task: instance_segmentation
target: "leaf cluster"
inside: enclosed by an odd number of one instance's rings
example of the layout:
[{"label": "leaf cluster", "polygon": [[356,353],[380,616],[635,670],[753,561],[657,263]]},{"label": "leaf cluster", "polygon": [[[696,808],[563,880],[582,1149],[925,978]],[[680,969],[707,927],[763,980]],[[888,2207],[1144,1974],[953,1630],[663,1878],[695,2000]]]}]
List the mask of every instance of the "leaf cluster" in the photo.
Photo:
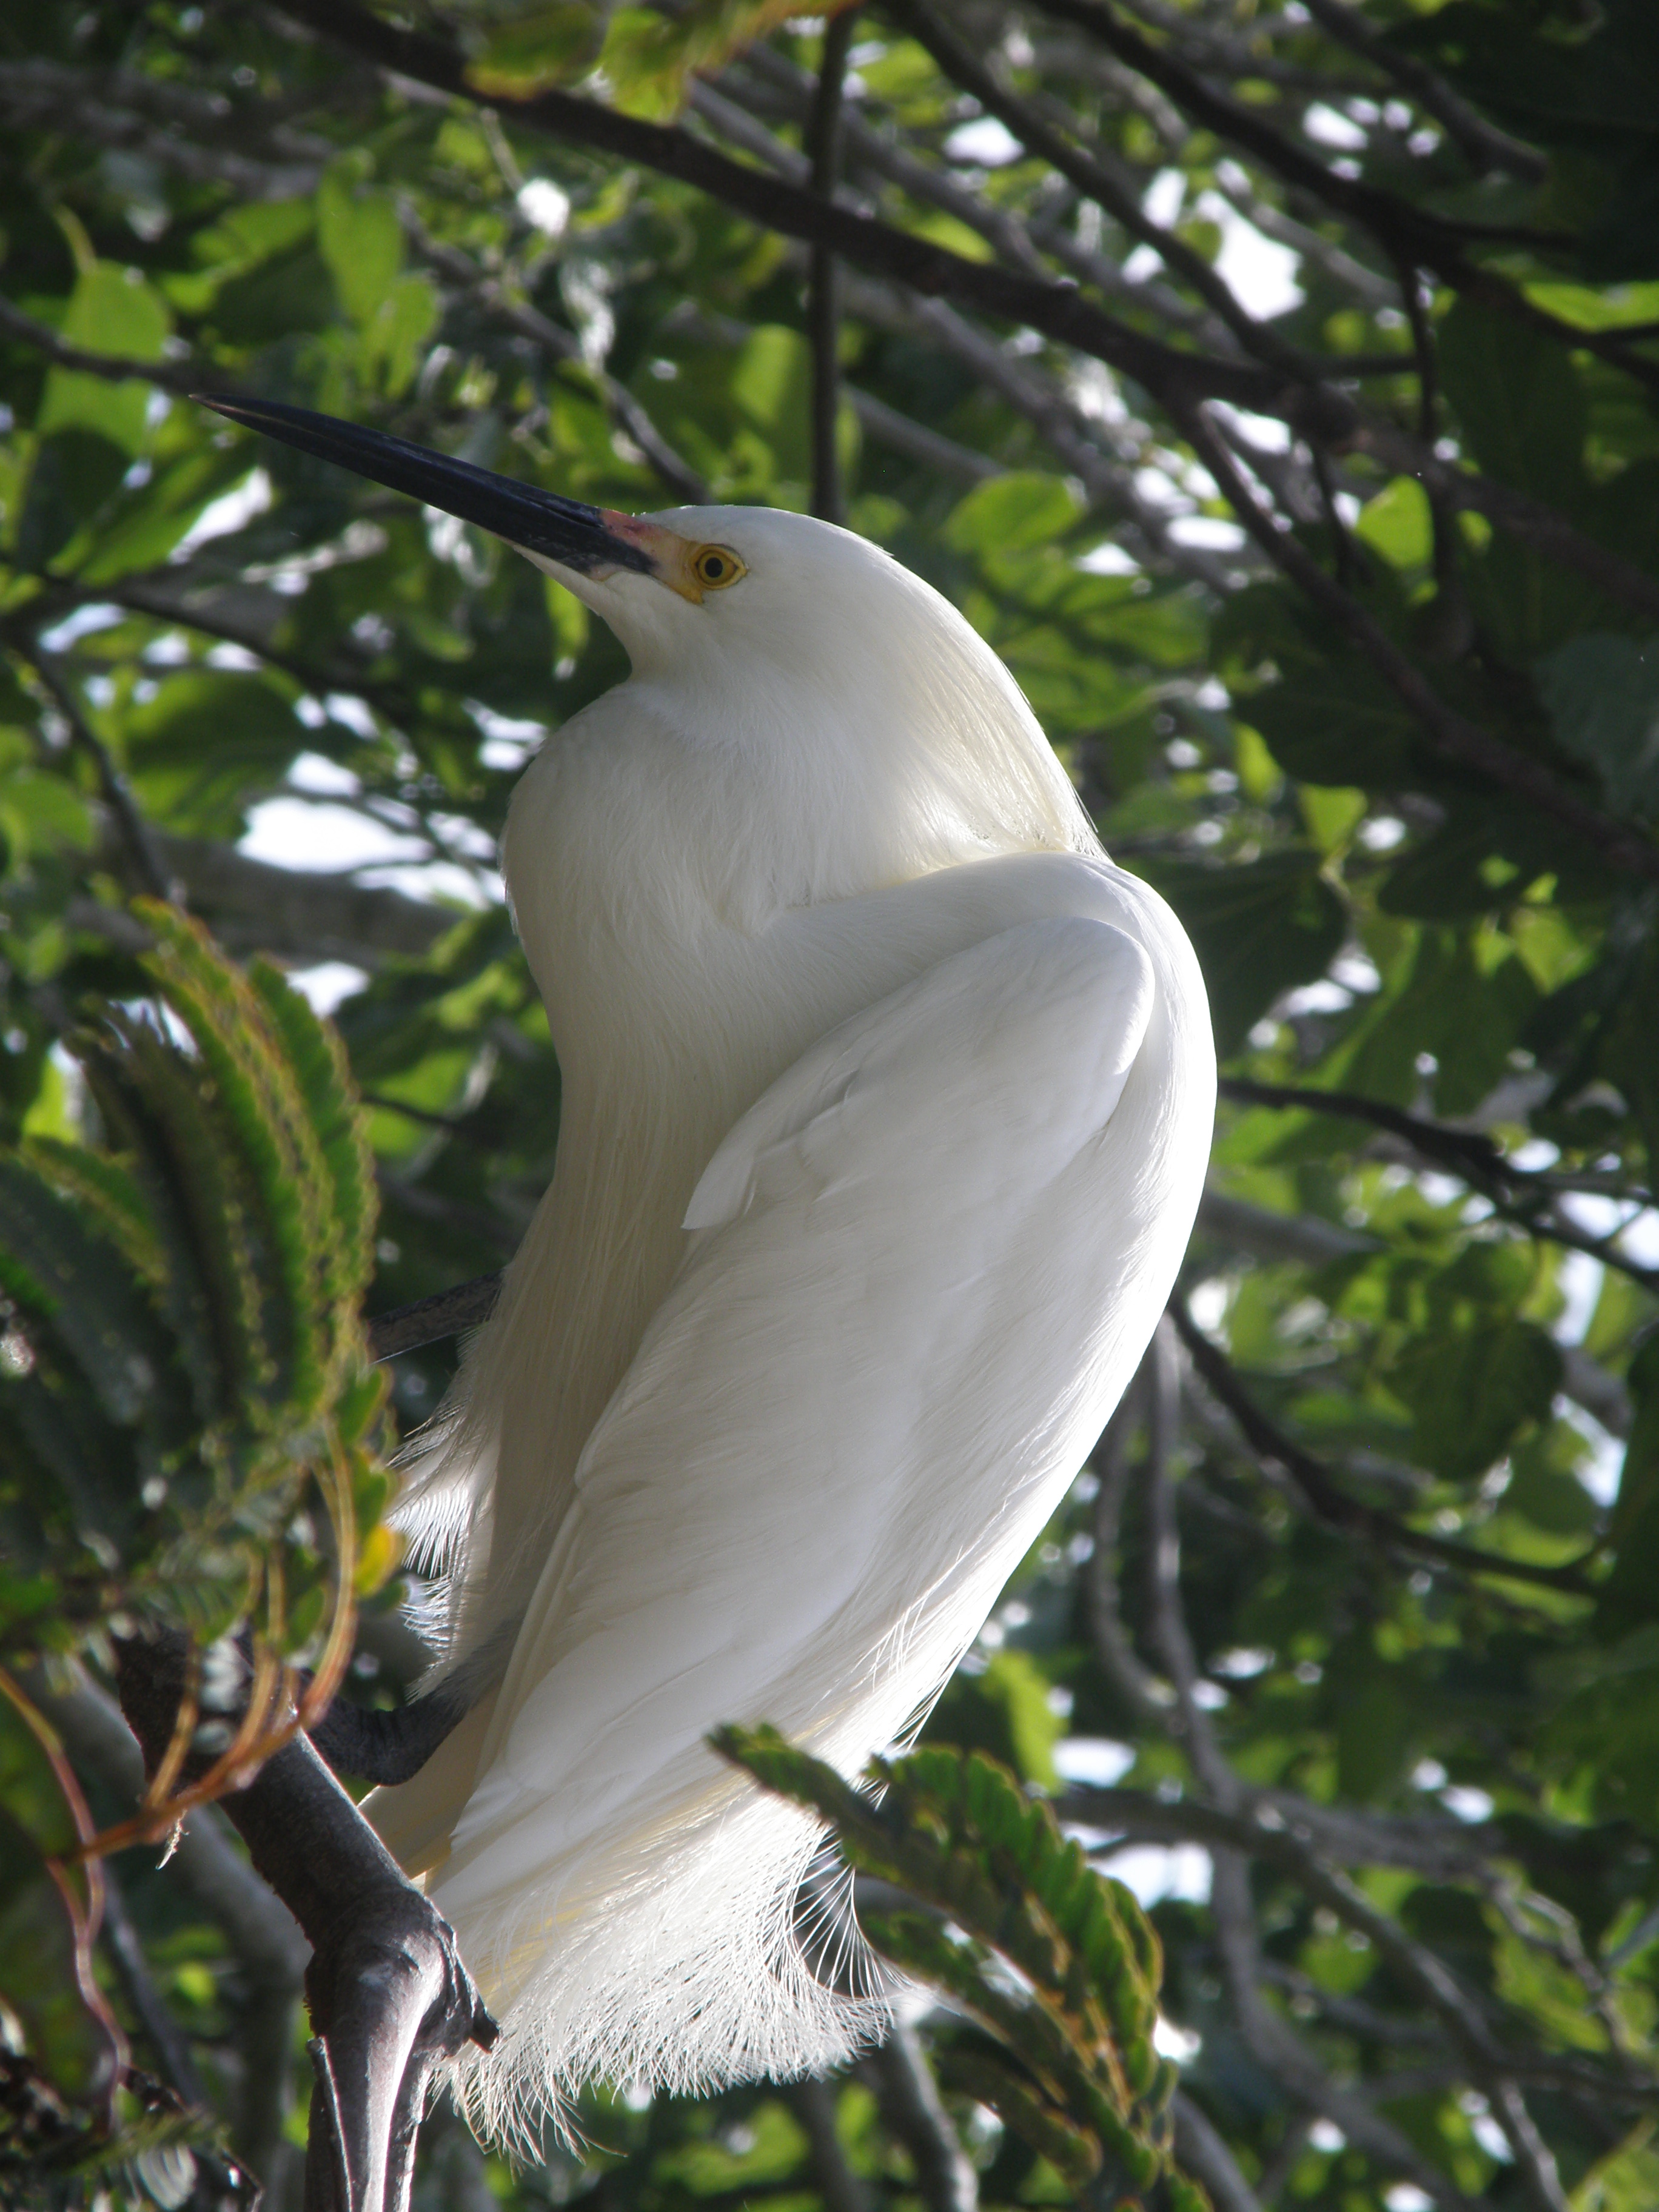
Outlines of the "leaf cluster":
[{"label": "leaf cluster", "polygon": [[206,1641],[229,1631],[264,1583],[284,1649],[304,1644],[320,1619],[325,1572],[319,1539],[295,1517],[307,1469],[327,1455],[350,1449],[369,1528],[385,1480],[374,1474],[371,1443],[383,1391],[368,1368],[359,1311],[369,1267],[376,1199],[358,1111],[339,1042],[268,963],[242,972],[217,953],[200,926],[153,902],[136,909],[155,941],[141,960],[149,998],[96,1009],[96,1024],[66,1032],[64,1047],[102,1134],[99,1144],[33,1134],[0,1159],[0,1278],[6,1300],[0,1460],[8,1657],[69,1650],[112,1618],[184,1623]]},{"label": "leaf cluster", "polygon": [[953,2050],[941,2078],[988,2106],[1086,2200],[1203,2212],[1208,2200],[1171,2167],[1166,2109],[1177,2071],[1153,2046],[1163,1960],[1157,1936],[1131,1891],[1091,1869],[1079,1844],[1063,1838],[1048,1807],[1025,1796],[1009,1771],[983,1756],[933,1748],[872,1765],[867,1796],[772,1730],[725,1729],[713,1739],[716,1748],[771,1790],[823,1815],[851,1869],[902,1890],[927,1910],[865,1908],[860,1923],[878,1950],[959,2004],[1000,2046],[997,2052]]}]

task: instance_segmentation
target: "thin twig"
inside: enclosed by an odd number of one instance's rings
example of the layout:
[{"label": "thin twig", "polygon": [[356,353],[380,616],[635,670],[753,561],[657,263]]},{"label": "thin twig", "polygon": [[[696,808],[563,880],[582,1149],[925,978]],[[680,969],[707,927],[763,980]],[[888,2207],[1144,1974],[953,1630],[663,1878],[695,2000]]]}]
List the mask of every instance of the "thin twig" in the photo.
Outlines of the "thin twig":
[{"label": "thin twig", "polygon": [[1524,799],[1583,841],[1620,872],[1659,883],[1659,845],[1633,828],[1602,813],[1580,798],[1545,766],[1490,734],[1446,704],[1364,607],[1324,571],[1297,540],[1258,500],[1201,409],[1176,409],[1180,425],[1249,535],[1324,614],[1352,639],[1420,724],[1436,751]]},{"label": "thin twig", "polygon": [[1403,88],[1445,129],[1477,174],[1499,168],[1533,185],[1543,181],[1548,165],[1543,154],[1497,128],[1463,101],[1441,77],[1417,59],[1391,46],[1348,0],[1304,0],[1310,13],[1332,37],[1367,59]]},{"label": "thin twig", "polygon": [[[291,2097],[292,2023],[309,1948],[289,1913],[251,1867],[234,1843],[219,1807],[203,1806],[191,1815],[168,1864],[168,1880],[179,1879],[226,1936],[242,1990],[236,2019],[241,2083],[232,2143],[237,2155],[264,2185],[268,2203],[282,2203],[283,2172],[292,2154],[283,2130]],[[144,1762],[115,1701],[88,1682],[64,1694],[31,1681],[29,1692],[64,1740],[77,1767],[129,1803],[144,1792]]]},{"label": "thin twig", "polygon": [[978,2212],[977,2172],[957,2138],[914,2027],[899,2020],[884,2043],[864,2062],[874,2086],[884,2124],[911,2154],[918,2192],[929,2212]]},{"label": "thin twig", "polygon": [[158,2061],[163,2077],[186,2105],[203,2109],[208,2100],[185,2035],[171,2016],[150,1973],[141,1942],[112,1868],[102,1869],[104,1895],[101,1933],[132,2010]]},{"label": "thin twig", "polygon": [[[648,123],[576,95],[549,89],[520,101],[498,103],[518,126],[622,156],[703,191],[762,226],[811,244],[823,242],[847,261],[931,296],[947,297],[1097,356],[1156,392],[1189,398],[1217,397],[1259,412],[1308,420],[1334,437],[1352,424],[1351,404],[1333,391],[1287,386],[1284,374],[1245,361],[1231,362],[1170,347],[1104,313],[1077,289],[963,255],[730,159],[682,128]],[[331,41],[398,74],[457,97],[471,98],[466,57],[447,42],[401,28],[346,0],[289,0],[285,11]]]},{"label": "thin twig", "polygon": [[[811,416],[812,514],[838,526],[845,520],[837,440],[840,398],[838,266],[835,250],[825,241],[815,241],[811,247],[806,324],[812,359]],[[805,133],[811,191],[827,204],[834,200],[839,162],[840,123],[846,62],[859,10],[854,3],[832,16],[824,32],[819,71]]]},{"label": "thin twig", "polygon": [[0,1667],[0,1694],[9,1702],[35,1740],[49,1765],[78,1841],[69,1863],[53,1856],[41,1862],[62,1902],[70,1925],[76,1988],[82,2004],[105,2040],[103,2063],[93,2089],[104,2101],[106,2131],[114,2132],[116,2094],[126,2073],[130,2057],[126,2039],[97,1980],[93,1956],[104,1910],[106,1894],[102,1867],[97,1859],[83,1856],[94,1828],[90,1810],[56,1731],[7,1670]]},{"label": "thin twig", "polygon": [[826,2212],[872,2212],[872,2197],[865,2184],[853,2170],[841,2144],[837,2126],[835,2084],[810,2075],[783,2087],[782,2096],[806,2136],[812,2176]]},{"label": "thin twig", "polygon": [[[1355,2143],[1415,2182],[1443,2212],[1468,2212],[1467,2200],[1392,2124],[1373,2113],[1362,2098],[1336,2084],[1288,2026],[1264,2004],[1260,1987],[1262,1968],[1243,1843],[1252,1855],[1269,1855],[1291,1840],[1284,1831],[1217,1806],[1202,1808],[1212,1863],[1212,1910],[1234,2015],[1261,2060],[1297,2099],[1333,2120]],[[1179,1693],[1164,1691],[1136,1657],[1116,1605],[1116,1535],[1128,1474],[1127,1443],[1146,1392],[1152,1391],[1153,1453],[1167,1452],[1173,1408],[1158,1407],[1158,1369],[1168,1352],[1153,1347],[1096,1452],[1095,1547],[1090,1567],[1091,1618],[1096,1648],[1107,1677],[1137,1714],[1161,1734],[1182,1740],[1190,1756],[1201,1737],[1205,1763],[1221,1777],[1230,1798],[1242,1790],[1191,1693],[1195,1673],[1178,1589],[1178,1563],[1154,1529],[1156,1629],[1172,1668],[1188,1676],[1185,1711]],[[1155,1808],[1189,1821],[1201,1809],[1185,1800],[1177,1807]],[[1190,1723],[1195,1713],[1205,1725],[1198,1731]],[[1109,1793],[1088,1792],[1091,1802]]]},{"label": "thin twig", "polygon": [[1595,1550],[1575,1560],[1554,1566],[1508,1558],[1415,1529],[1394,1515],[1354,1499],[1340,1488],[1331,1470],[1279,1428],[1255,1401],[1226,1356],[1200,1329],[1179,1296],[1172,1299],[1168,1311],[1202,1382],[1231,1415],[1246,1440],[1260,1455],[1285,1470],[1306,1508],[1330,1527],[1465,1573],[1487,1575],[1588,1596],[1594,1592],[1583,1571]]},{"label": "thin twig", "polygon": [[[1482,1193],[1498,1215],[1539,1238],[1583,1253],[1626,1276],[1651,1293],[1659,1295],[1659,1269],[1630,1258],[1617,1248],[1622,1227],[1601,1237],[1562,1217],[1556,1201],[1565,1188],[1558,1176],[1515,1165],[1482,1132],[1456,1130],[1353,1093],[1321,1091],[1307,1086],[1268,1085],[1236,1078],[1221,1078],[1218,1092],[1240,1103],[1297,1109],[1364,1121],[1397,1137],[1425,1160],[1453,1172]],[[1616,1193],[1638,1207],[1652,1204],[1651,1193],[1641,1187]],[[1530,1202],[1519,1202],[1508,1193],[1534,1194]]]},{"label": "thin twig", "polygon": [[176,362],[150,361],[93,352],[64,342],[52,328],[0,296],[0,329],[25,342],[54,363],[68,369],[115,381],[139,379],[185,398],[202,388],[204,376],[215,381],[215,388],[229,388],[232,380],[226,373]]},{"label": "thin twig", "polygon": [[1650,388],[1659,388],[1659,363],[1630,353],[1613,333],[1583,331],[1534,305],[1520,288],[1467,257],[1461,227],[1359,179],[1341,176],[1286,139],[1255,110],[1212,88],[1168,46],[1157,46],[1117,18],[1107,0],[1039,0],[1045,13],[1085,32],[1166,94],[1188,118],[1245,149],[1275,173],[1370,231],[1393,259],[1428,266],[1449,287],[1549,335],[1554,341],[1596,353]]},{"label": "thin twig", "polygon": [[1144,1476],[1148,1510],[1150,1611],[1152,1631],[1176,1692],[1174,1716],[1188,1759],[1206,1790],[1223,1807],[1231,1810],[1240,1800],[1240,1783],[1220,1748],[1210,1716],[1195,1698],[1200,1674],[1180,1594],[1180,1540],[1170,1463],[1180,1420],[1180,1372],[1177,1341],[1168,1314],[1160,1317],[1141,1369],[1147,1392],[1146,1455]]},{"label": "thin twig", "polygon": [[1244,349],[1273,368],[1308,382],[1331,373],[1331,363],[1316,363],[1248,313],[1212,264],[1166,226],[1157,224],[1103,164],[1044,121],[1029,104],[1007,90],[964,44],[919,0],[893,0],[889,11],[933,58],[941,72],[973,96],[988,112],[996,117],[1030,152],[1049,164],[1138,241],[1151,247],[1205,302]]},{"label": "thin twig", "polygon": [[97,777],[100,795],[118,830],[134,876],[143,891],[167,903],[178,903],[179,889],[166,870],[152,834],[126,782],[105,744],[88,723],[70,684],[52,657],[33,642],[22,646],[13,645],[28,662],[66,726],[71,744],[89,759]]},{"label": "thin twig", "polygon": [[1171,2106],[1175,2124],[1175,2147],[1179,2163],[1205,2185],[1218,2212],[1263,2212],[1267,2200],[1251,2189],[1223,2136],[1192,2097],[1185,2090],[1177,2090]]},{"label": "thin twig", "polygon": [[584,369],[619,429],[629,439],[671,491],[683,502],[696,505],[709,503],[710,489],[700,474],[676,451],[633,394],[603,368],[586,359],[579,339],[526,301],[512,298],[501,279],[484,273],[459,246],[433,238],[406,198],[398,203],[401,225],[418,256],[452,285],[473,296],[505,326],[530,339],[559,362]]}]

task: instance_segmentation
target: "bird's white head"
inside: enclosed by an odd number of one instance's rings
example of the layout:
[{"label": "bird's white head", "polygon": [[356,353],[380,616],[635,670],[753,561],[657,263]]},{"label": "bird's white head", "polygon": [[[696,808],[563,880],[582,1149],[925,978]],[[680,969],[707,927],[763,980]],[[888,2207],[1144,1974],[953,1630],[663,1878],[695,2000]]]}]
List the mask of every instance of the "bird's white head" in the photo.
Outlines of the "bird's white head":
[{"label": "bird's white head", "polygon": [[491,530],[574,592],[614,630],[633,664],[630,682],[565,726],[572,739],[614,744],[625,729],[686,755],[697,785],[716,804],[744,887],[720,895],[729,916],[758,921],[769,909],[848,896],[970,859],[1030,849],[1092,849],[1095,835],[1024,697],[1000,661],[950,601],[877,547],[848,531],[785,510],[702,506],[635,517],[565,499],[383,434],[267,401],[211,399],[220,412]]},{"label": "bird's white head", "polygon": [[764,800],[802,874],[776,888],[787,904],[845,895],[966,860],[1012,850],[1087,848],[1093,837],[1067,778],[1008,671],[950,601],[875,545],[851,532],[788,510],[687,507],[647,517],[605,516],[614,532],[649,556],[649,571],[607,567],[586,574],[532,553],[610,625],[629,653],[634,674],[623,694],[629,713],[650,715],[687,746],[720,758],[749,783],[750,805]]}]

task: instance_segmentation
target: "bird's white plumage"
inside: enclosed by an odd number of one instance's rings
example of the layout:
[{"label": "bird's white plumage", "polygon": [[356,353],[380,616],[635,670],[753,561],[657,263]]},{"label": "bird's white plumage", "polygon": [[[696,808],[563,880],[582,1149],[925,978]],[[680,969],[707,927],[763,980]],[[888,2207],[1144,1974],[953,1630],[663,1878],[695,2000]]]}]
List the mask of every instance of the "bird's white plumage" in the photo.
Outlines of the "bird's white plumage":
[{"label": "bird's white plumage", "polygon": [[636,677],[559,732],[520,787],[505,856],[522,936],[548,1006],[565,1085],[556,1178],[405,1509],[415,1534],[449,1564],[450,1666],[501,1668],[500,1682],[416,1780],[369,1803],[405,1863],[424,1868],[507,2031],[495,2052],[466,2061],[474,2112],[504,2134],[589,2073],[691,2085],[824,2063],[872,2026],[878,2005],[820,1987],[802,1959],[790,1911],[813,1831],[719,1765],[702,1739],[719,1720],[771,1721],[850,1771],[901,1733],[945,1680],[1111,1413],[1162,1308],[1191,1226],[1208,1138],[1214,1079],[1202,989],[1187,940],[1156,896],[1100,855],[1024,703],[994,657],[947,605],[862,542],[797,517],[704,509],[695,532],[737,548],[750,574],[726,596],[696,608],[634,574],[581,587],[629,645]]}]

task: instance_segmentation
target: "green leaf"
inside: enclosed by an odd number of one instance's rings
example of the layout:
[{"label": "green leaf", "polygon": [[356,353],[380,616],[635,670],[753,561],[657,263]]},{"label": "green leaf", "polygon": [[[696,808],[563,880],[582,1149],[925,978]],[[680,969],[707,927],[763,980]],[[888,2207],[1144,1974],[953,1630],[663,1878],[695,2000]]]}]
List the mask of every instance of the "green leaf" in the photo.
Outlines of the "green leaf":
[{"label": "green leaf", "polygon": [[1419,732],[1413,718],[1368,659],[1339,650],[1288,671],[1281,681],[1252,692],[1243,708],[1281,769],[1297,778],[1318,785],[1391,789],[1410,781],[1412,753]]},{"label": "green leaf", "polygon": [[1398,569],[1411,569],[1425,566],[1433,556],[1433,525],[1428,500],[1419,480],[1400,476],[1365,504],[1354,525],[1354,534]]},{"label": "green leaf", "polygon": [[150,812],[180,830],[208,834],[240,831],[242,811],[256,793],[273,788],[311,735],[295,716],[288,690],[267,675],[200,669],[180,672],[161,682],[153,698],[133,704],[120,718],[131,780]]},{"label": "green leaf", "polygon": [[[147,362],[161,359],[172,320],[163,301],[132,270],[100,260],[81,271],[59,331],[65,343],[86,351]],[[46,393],[35,426],[44,436],[70,428],[94,432],[131,456],[138,453],[145,441],[147,410],[152,387],[137,379],[117,381],[54,366],[48,372]]]},{"label": "green leaf", "polygon": [[1591,632],[1574,638],[1538,663],[1537,682],[1559,744],[1600,774],[1609,805],[1617,812],[1651,817],[1659,811],[1659,642]]},{"label": "green leaf", "polygon": [[1068,532],[1082,511],[1075,493],[1064,478],[1030,471],[1008,471],[975,487],[953,509],[944,527],[944,540],[956,550],[992,556],[1050,544]]},{"label": "green leaf", "polygon": [[386,301],[402,267],[404,245],[395,205],[387,193],[355,186],[355,164],[339,161],[327,171],[317,193],[317,238],[343,310],[358,325],[368,324]]},{"label": "green leaf", "polygon": [[481,50],[468,66],[468,82],[486,98],[528,99],[546,88],[568,82],[582,74],[597,58],[605,38],[605,11],[587,0],[555,0],[491,27]]},{"label": "green leaf", "polygon": [[1005,1761],[1026,1780],[1055,1791],[1061,1786],[1053,1759],[1054,1747],[1065,1733],[1065,1722],[1053,1709],[1048,1680],[1029,1652],[1008,1647],[992,1655],[981,1673],[959,1674],[948,1687],[927,1723],[927,1739],[945,1742],[966,1750],[982,1750]]},{"label": "green leaf", "polygon": [[1203,968],[1218,1050],[1224,1058],[1240,1048],[1251,1026],[1286,989],[1322,977],[1344,942],[1348,921],[1342,899],[1320,873],[1318,855],[1286,849],[1245,865],[1227,867],[1141,863],[1139,869],[1169,901],[1190,933]]},{"label": "green leaf", "polygon": [[29,769],[21,769],[0,777],[0,833],[6,839],[8,870],[25,866],[33,852],[70,847],[89,851],[95,841],[95,830],[87,805],[72,786],[61,778]]},{"label": "green leaf", "polygon": [[1504,1320],[1458,1332],[1437,1331],[1412,1339],[1394,1361],[1386,1376],[1390,1389],[1405,1402],[1413,1416],[1413,1451],[1419,1461],[1452,1481],[1473,1481],[1498,1460],[1524,1426],[1547,1420],[1561,1378],[1561,1352],[1545,1330],[1523,1321]]},{"label": "green leaf", "polygon": [[1585,489],[1583,453],[1587,417],[1583,390],[1567,351],[1547,335],[1512,316],[1480,307],[1461,296],[1438,328],[1441,372],[1448,396],[1457,412],[1469,448],[1485,471],[1541,500],[1570,507]]}]

